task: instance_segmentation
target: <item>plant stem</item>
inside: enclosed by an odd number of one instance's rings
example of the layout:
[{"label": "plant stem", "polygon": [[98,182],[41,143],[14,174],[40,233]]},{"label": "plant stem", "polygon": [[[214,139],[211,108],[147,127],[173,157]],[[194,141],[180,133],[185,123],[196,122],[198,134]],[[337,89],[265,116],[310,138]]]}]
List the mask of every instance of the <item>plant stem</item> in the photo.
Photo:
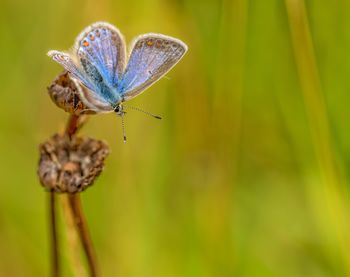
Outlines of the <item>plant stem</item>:
[{"label": "plant stem", "polygon": [[69,251],[68,255],[70,266],[72,270],[73,276],[86,277],[87,273],[86,269],[82,261],[80,253],[80,246],[81,248],[80,238],[75,222],[72,209],[71,208],[68,194],[62,195],[61,200],[62,205],[63,209],[63,214],[66,225],[66,231],[67,243],[69,246]]},{"label": "plant stem", "polygon": [[50,197],[49,201],[50,205],[50,209],[51,229],[51,235],[52,239],[51,243],[52,251],[52,276],[54,277],[58,277],[60,272],[60,268],[58,248],[58,243],[56,215],[55,193],[56,192],[52,191],[50,193]]},{"label": "plant stem", "polygon": [[[52,189],[50,192],[49,204],[51,229],[51,233],[52,263],[52,276],[54,277],[58,277],[60,272],[60,264],[58,252],[59,247],[58,246],[57,225],[56,206],[55,202],[56,198],[55,193]],[[71,115],[69,119],[67,127],[65,131],[66,134],[71,138],[77,132],[79,125],[78,127],[79,116],[73,115]]]},{"label": "plant stem", "polygon": [[79,193],[74,194],[69,194],[68,197],[74,220],[76,227],[86,255],[90,271],[90,275],[93,277],[99,276],[98,271],[97,261],[95,251],[89,233],[87,222],[84,216],[83,212]]},{"label": "plant stem", "polygon": [[[87,258],[88,264],[90,271],[90,275],[93,277],[99,276],[97,268],[97,261],[95,251],[89,233],[87,221],[86,221],[82,207],[79,193],[74,194],[69,194],[68,197],[70,208],[74,222],[84,250],[85,254]],[[82,126],[83,122],[79,121],[82,119],[77,115],[71,115],[69,119],[68,124],[66,129],[66,133],[71,139],[75,135],[79,128]]]},{"label": "plant stem", "polygon": [[74,115],[71,115],[68,121],[68,122],[65,133],[71,138],[73,137],[81,126],[79,126],[79,117],[80,116],[72,114]]}]

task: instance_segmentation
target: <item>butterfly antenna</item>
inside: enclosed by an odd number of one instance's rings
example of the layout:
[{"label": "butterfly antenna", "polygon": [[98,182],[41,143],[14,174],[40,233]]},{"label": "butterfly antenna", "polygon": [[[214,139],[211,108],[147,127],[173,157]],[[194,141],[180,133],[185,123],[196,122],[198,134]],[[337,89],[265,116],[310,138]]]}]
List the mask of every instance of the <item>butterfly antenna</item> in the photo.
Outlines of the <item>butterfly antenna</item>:
[{"label": "butterfly antenna", "polygon": [[132,109],[143,113],[153,117],[157,119],[163,119],[160,116],[153,114],[149,112],[148,112],[136,107],[127,105],[126,107],[125,103],[123,106],[127,108],[131,108]]},{"label": "butterfly antenna", "polygon": [[122,127],[123,137],[124,143],[126,143],[126,134],[125,127],[124,116],[122,113],[121,118]]}]

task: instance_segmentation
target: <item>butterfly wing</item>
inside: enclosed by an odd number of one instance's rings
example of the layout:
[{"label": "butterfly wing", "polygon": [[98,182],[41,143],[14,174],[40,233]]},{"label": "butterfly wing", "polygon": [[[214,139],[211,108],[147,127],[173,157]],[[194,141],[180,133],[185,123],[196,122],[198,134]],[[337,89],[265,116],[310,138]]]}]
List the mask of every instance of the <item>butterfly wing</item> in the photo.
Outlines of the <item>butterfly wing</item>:
[{"label": "butterfly wing", "polygon": [[84,29],[82,33],[77,37],[73,51],[73,55],[57,51],[51,51],[47,54],[52,57],[55,61],[59,63],[90,90],[84,90],[84,101],[86,105],[94,109],[98,107],[102,111],[112,111],[114,104],[120,100],[120,96],[117,92],[115,87],[125,68],[125,43],[123,37],[117,28],[107,23],[101,22],[97,22]]},{"label": "butterfly wing", "polygon": [[91,90],[92,90],[96,89],[94,84],[91,81],[80,68],[77,64],[68,53],[66,53],[54,50],[51,50],[46,54],[50,57],[55,61],[61,65],[76,78],[82,82],[85,86]]},{"label": "butterfly wing", "polygon": [[94,67],[94,71],[98,71],[100,76],[102,77],[107,86],[112,87],[117,83],[123,72],[125,67],[126,53],[124,38],[118,29],[112,25],[104,22],[97,22],[85,28],[77,38],[75,44],[75,49],[77,57],[82,61],[86,60],[90,62],[90,69]]},{"label": "butterfly wing", "polygon": [[168,72],[183,56],[187,50],[187,45],[178,39],[158,34],[149,33],[135,38],[127,67],[118,85],[118,90],[125,101],[132,99],[153,84]]},{"label": "butterfly wing", "polygon": [[105,99],[95,92],[101,89],[98,83],[94,82],[73,59],[69,54],[54,50],[52,50],[47,53],[52,59],[62,65],[72,76],[72,77],[76,79],[87,88],[78,89],[78,94],[79,92],[80,97],[86,106],[97,112],[107,112],[113,110],[110,103],[105,100]]}]

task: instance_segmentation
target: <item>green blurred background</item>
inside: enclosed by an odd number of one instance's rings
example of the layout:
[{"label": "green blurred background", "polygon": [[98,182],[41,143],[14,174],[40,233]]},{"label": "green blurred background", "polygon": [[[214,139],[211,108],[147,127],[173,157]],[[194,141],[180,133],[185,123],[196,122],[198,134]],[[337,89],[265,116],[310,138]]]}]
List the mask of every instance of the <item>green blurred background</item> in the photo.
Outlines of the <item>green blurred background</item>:
[{"label": "green blurred background", "polygon": [[[189,51],[182,61],[161,81],[131,103],[136,106],[163,116],[165,120],[157,121],[136,112],[129,112],[126,121],[128,144],[123,144],[119,119],[112,115],[93,116],[81,133],[107,141],[112,149],[104,172],[93,186],[83,193],[82,199],[104,276],[199,276],[350,276],[350,230],[349,226],[350,138],[349,124],[350,108],[350,1],[286,0],[166,0],[88,1],[0,0],[0,79],[1,83],[0,124],[0,276],[48,276],[50,259],[48,219],[48,196],[39,184],[36,174],[38,155],[37,146],[54,133],[63,130],[68,116],[50,101],[45,89],[62,69],[45,55],[49,49],[65,50],[71,47],[77,34],[86,26],[97,20],[107,21],[119,27],[129,41],[140,33],[157,32],[180,38],[189,45]],[[65,276],[74,276],[70,261],[62,219],[60,233]]]}]

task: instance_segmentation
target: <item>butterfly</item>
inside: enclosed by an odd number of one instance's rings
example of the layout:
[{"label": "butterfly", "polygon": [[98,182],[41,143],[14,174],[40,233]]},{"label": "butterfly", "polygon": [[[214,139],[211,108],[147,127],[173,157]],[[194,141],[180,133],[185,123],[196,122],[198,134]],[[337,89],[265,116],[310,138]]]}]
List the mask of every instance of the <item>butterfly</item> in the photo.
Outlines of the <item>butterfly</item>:
[{"label": "butterfly", "polygon": [[[83,102],[89,109],[99,113],[115,112],[123,118],[125,113],[123,109],[123,103],[135,97],[140,94],[166,74],[169,70],[177,64],[187,51],[188,47],[185,43],[178,39],[160,34],[152,33],[143,34],[135,38],[131,45],[131,51],[127,56],[126,45],[123,35],[115,26],[105,22],[96,22],[84,29],[76,39],[73,49],[69,52],[63,52],[55,50],[48,51],[47,55],[62,66],[87,89],[82,89],[78,91],[79,95]],[[124,142],[126,138],[124,131]]]}]

